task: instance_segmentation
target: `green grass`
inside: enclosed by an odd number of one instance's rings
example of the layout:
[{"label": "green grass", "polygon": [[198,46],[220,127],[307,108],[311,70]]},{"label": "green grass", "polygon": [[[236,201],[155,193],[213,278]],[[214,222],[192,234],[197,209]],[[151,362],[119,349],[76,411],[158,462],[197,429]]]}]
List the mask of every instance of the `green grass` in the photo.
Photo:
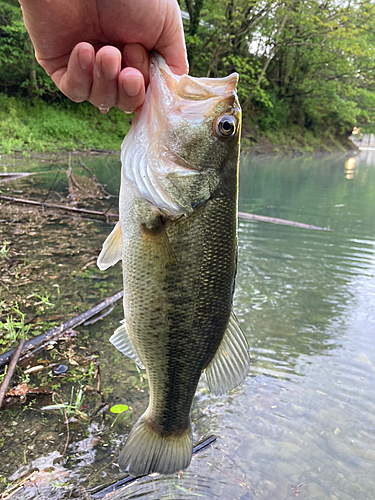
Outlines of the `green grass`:
[{"label": "green grass", "polygon": [[16,151],[31,152],[98,149],[113,150],[119,150],[123,139],[130,127],[130,116],[116,109],[111,109],[107,115],[102,115],[99,110],[87,102],[77,104],[67,100],[57,103],[48,104],[41,100],[32,101],[21,97],[10,97],[0,93],[0,154],[11,153]]}]

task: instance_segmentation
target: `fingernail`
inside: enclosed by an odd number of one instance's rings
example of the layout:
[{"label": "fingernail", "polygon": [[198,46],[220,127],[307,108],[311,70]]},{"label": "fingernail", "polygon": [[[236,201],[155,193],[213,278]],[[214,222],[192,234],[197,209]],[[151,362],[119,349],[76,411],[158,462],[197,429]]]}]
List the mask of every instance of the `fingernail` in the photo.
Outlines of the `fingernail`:
[{"label": "fingernail", "polygon": [[78,53],[78,60],[80,65],[83,70],[88,70],[86,69],[90,68],[93,63],[93,56],[92,51],[88,48],[81,48]]},{"label": "fingernail", "polygon": [[124,53],[124,57],[126,66],[140,68],[145,62],[145,50],[141,48],[138,44],[128,44],[125,48]]},{"label": "fingernail", "polygon": [[[100,70],[99,70],[104,77],[108,80],[112,80],[116,79],[119,73],[120,69],[120,62],[119,58],[114,58],[111,56],[106,56],[104,55],[101,60],[100,66]],[[99,73],[99,77],[101,76]]]},{"label": "fingernail", "polygon": [[140,93],[142,84],[142,78],[139,76],[134,75],[136,76],[127,77],[123,83],[122,84],[123,89],[124,93],[130,97],[134,97],[138,95]]}]

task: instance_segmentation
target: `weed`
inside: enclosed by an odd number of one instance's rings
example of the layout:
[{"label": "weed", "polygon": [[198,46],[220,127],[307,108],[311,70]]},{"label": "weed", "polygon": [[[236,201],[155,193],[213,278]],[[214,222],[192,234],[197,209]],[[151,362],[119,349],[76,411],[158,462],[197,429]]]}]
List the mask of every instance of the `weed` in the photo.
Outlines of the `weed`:
[{"label": "weed", "polygon": [[[113,427],[119,417],[119,416],[128,411],[129,407],[126,405],[120,404],[119,404],[112,406],[110,409],[111,412],[117,415],[111,426],[112,427]],[[126,414],[126,419],[129,418],[129,414]]]},{"label": "weed", "polygon": [[53,303],[49,302],[49,294],[44,295],[46,296],[42,296],[35,294],[33,295],[40,300],[34,304],[35,306],[40,305],[48,307],[53,307],[56,305]]},{"label": "weed", "polygon": [[108,114],[104,116],[89,103],[72,103],[67,100],[62,103],[47,103],[41,100],[37,100],[32,103],[26,99],[11,97],[1,94],[0,99],[0,152],[10,153],[15,149],[23,150],[23,156],[27,155],[29,150],[37,152],[47,151],[84,149],[96,148],[114,150],[119,150],[124,136],[128,132],[130,125],[130,118],[119,110],[112,108]]},{"label": "weed", "polygon": [[18,309],[18,305],[17,305],[11,309],[16,313],[16,316],[10,315],[7,316],[5,322],[0,321],[0,344],[6,344],[10,343],[17,342],[22,338],[26,338],[28,332],[30,328],[30,325],[25,325],[25,315]]},{"label": "weed", "polygon": [[7,246],[7,242],[4,242],[4,243],[0,250],[0,256],[1,258],[6,260],[9,259],[8,255],[9,251],[9,248]]},{"label": "weed", "polygon": [[[90,365],[88,370],[87,373],[88,380],[91,381],[95,378],[97,371],[97,364],[94,362],[90,362]],[[99,356],[93,355],[94,356],[91,356],[95,358]]]},{"label": "weed", "polygon": [[57,404],[45,406],[41,408],[42,411],[53,410],[59,410],[64,417],[64,409],[67,417],[75,415],[84,419],[85,420],[89,417],[84,413],[81,410],[83,403],[84,397],[82,388],[81,387],[74,396],[74,386],[71,390],[70,400],[69,402],[65,402]]}]

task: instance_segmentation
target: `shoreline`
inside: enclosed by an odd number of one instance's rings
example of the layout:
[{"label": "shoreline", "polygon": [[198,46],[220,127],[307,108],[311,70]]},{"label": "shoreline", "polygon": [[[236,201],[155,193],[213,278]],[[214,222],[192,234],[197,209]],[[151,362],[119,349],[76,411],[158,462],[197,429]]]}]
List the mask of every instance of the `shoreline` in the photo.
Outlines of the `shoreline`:
[{"label": "shoreline", "polygon": [[[79,154],[111,154],[120,152],[121,144],[130,127],[131,117],[114,108],[106,115],[102,115],[94,106],[87,102],[77,104],[69,101],[48,104],[40,100],[36,101],[13,97],[0,93],[0,156],[8,155],[16,157],[34,157],[45,154],[49,155],[66,153]],[[288,156],[313,155],[317,153],[346,153],[360,150],[347,136],[336,137],[324,130],[317,136],[311,131],[295,125],[285,129],[260,131],[246,122],[246,117],[242,129],[241,146],[243,154],[257,156],[261,155]]]}]

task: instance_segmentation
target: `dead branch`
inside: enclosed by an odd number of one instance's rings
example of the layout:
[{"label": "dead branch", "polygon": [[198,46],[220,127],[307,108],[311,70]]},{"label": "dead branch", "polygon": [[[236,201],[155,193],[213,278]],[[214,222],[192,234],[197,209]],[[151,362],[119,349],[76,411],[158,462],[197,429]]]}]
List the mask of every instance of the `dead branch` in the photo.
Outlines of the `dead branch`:
[{"label": "dead branch", "polygon": [[54,179],[52,184],[51,185],[47,194],[43,201],[43,202],[47,202],[46,201],[48,198],[57,179],[57,178],[61,171],[61,168],[57,173]]},{"label": "dead branch", "polygon": [[9,203],[15,203],[26,204],[59,210],[64,210],[66,211],[84,215],[92,215],[102,217],[106,217],[104,218],[110,217],[118,219],[119,215],[115,213],[105,212],[101,212],[92,210],[82,209],[61,205],[49,203],[41,202],[34,200],[30,200],[19,198],[9,197],[0,195],[0,200],[3,200]]},{"label": "dead branch", "polygon": [[[87,215],[92,215],[105,218],[110,217],[118,220],[119,214],[106,211],[107,212],[102,212],[91,210],[82,209],[60,205],[35,201],[36,200],[28,200],[0,195],[0,199],[12,203],[19,203],[45,207],[53,209],[70,211],[78,214]],[[261,222],[271,223],[285,225],[307,229],[331,232],[330,229],[283,219],[275,218],[253,214],[250,214],[242,212],[238,212],[238,217],[242,219],[253,220]]]},{"label": "dead branch", "polygon": [[96,197],[90,193],[79,184],[75,178],[72,171],[71,160],[71,152],[69,152],[68,168],[67,175],[69,186],[69,191],[73,198],[74,194],[74,190],[73,186],[74,186],[79,190],[85,193],[89,198],[93,198],[95,199]]},{"label": "dead branch", "polygon": [[79,158],[79,162],[81,166],[91,177],[98,187],[102,193],[106,198],[110,198],[114,196],[112,195],[106,191],[105,187],[101,184],[96,176],[84,163],[81,158]]},{"label": "dead branch", "polygon": [[[42,334],[27,341],[22,351],[23,356],[21,360],[31,356],[37,351],[41,349],[52,341],[57,339],[65,332],[69,329],[80,325],[90,318],[96,315],[108,307],[110,307],[123,296],[123,291],[121,291],[110,297],[83,313],[53,328]],[[0,368],[7,364],[15,352],[14,349],[5,353],[0,356]]]},{"label": "dead branch", "polygon": [[330,232],[333,232],[330,229],[306,224],[293,221],[270,217],[253,214],[244,213],[242,212],[238,212],[238,218],[246,220],[254,220],[256,221],[277,224],[291,226],[300,228]]},{"label": "dead branch", "polygon": [[25,340],[26,339],[22,338],[19,343],[17,347],[14,351],[14,353],[5,376],[0,387],[0,409],[1,409],[6,392],[9,384],[14,372],[16,366],[25,344]]}]

